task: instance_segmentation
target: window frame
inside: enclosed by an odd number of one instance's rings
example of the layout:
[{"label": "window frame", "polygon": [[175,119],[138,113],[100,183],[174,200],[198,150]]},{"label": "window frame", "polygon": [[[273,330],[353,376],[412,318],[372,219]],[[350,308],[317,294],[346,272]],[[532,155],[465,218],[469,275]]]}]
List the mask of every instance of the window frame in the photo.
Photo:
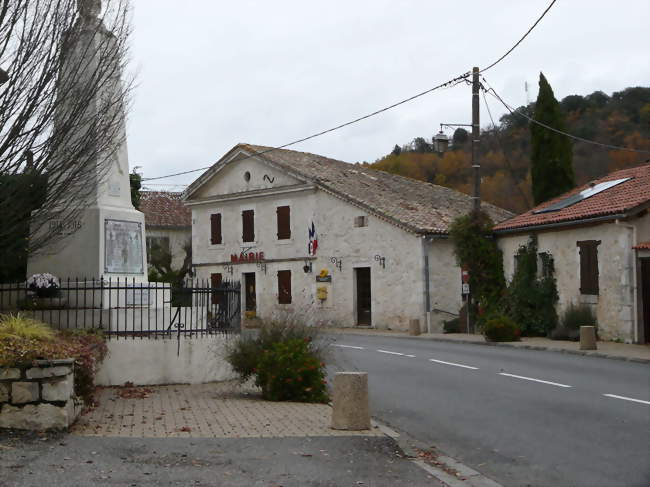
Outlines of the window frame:
[{"label": "window frame", "polygon": [[599,280],[598,257],[598,247],[602,242],[599,240],[586,240],[584,241],[577,241],[576,244],[579,249],[579,275],[580,281],[579,288],[581,295],[590,295],[599,296]]},{"label": "window frame", "polygon": [[[245,209],[241,211],[242,231],[242,243],[250,243],[255,242],[255,209]],[[247,232],[247,220],[250,224],[249,232]],[[246,215],[250,215],[250,219],[248,221]]]},{"label": "window frame", "polygon": [[276,226],[277,232],[276,234],[277,240],[291,240],[291,209],[290,205],[281,205],[276,207]]},{"label": "window frame", "polygon": [[[214,213],[210,215],[210,241],[211,245],[223,245],[223,234],[222,230],[223,228],[222,219],[223,221],[222,213]],[[219,238],[215,238],[216,235]]]}]

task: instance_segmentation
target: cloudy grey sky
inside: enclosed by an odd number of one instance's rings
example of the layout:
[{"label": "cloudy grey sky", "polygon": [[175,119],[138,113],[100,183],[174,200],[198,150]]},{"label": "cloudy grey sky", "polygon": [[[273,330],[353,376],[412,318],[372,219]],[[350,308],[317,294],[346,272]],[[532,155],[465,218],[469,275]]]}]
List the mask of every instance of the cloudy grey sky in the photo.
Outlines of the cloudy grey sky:
[{"label": "cloudy grey sky", "polygon": [[[129,121],[130,166],[140,166],[145,178],[211,165],[237,142],[276,146],[334,126],[420,92],[478,66],[485,67],[510,48],[546,8],[551,0],[467,0],[460,2],[413,0],[348,0],[308,1],[134,0],[132,66],[139,80]],[[525,82],[529,82],[529,99],[536,98],[538,73],[542,70],[553,87],[557,98],[601,90],[609,94],[629,86],[649,85],[650,0],[559,0],[533,32],[509,57],[484,75],[510,105],[526,104]],[[441,122],[469,123],[471,98],[469,86],[461,85],[435,92],[366,121],[293,147],[350,162],[372,161],[417,136],[432,137]],[[149,184],[188,184],[201,173],[157,181]],[[490,104],[496,118],[505,112],[494,100]],[[483,109],[482,126],[489,121]],[[174,189],[169,187],[149,186],[153,189]]]}]

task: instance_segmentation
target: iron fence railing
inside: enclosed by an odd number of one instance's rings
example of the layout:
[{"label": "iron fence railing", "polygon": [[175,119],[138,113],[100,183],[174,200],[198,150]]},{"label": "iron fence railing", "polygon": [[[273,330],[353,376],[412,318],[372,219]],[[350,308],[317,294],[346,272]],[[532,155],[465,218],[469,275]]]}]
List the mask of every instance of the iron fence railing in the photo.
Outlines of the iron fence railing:
[{"label": "iron fence railing", "polygon": [[59,288],[44,290],[32,289],[25,283],[0,284],[0,314],[20,312],[22,314],[47,323],[58,329],[101,329],[108,338],[129,337],[134,338],[156,337],[168,335],[200,335],[238,332],[240,328],[240,284],[236,282],[224,282],[215,287],[208,280],[190,279],[181,286],[172,286],[166,283],[142,283],[132,279],[122,278],[92,279],[80,278],[61,281]]}]

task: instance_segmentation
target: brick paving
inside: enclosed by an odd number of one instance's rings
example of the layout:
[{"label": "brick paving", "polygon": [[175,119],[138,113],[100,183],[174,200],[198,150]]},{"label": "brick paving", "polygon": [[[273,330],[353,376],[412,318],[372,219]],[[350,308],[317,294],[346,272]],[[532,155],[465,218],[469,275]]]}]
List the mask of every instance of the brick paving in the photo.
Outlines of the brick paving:
[{"label": "brick paving", "polygon": [[194,385],[177,385],[124,388],[117,387],[103,388],[98,391],[99,406],[81,416],[70,432],[74,435],[83,436],[158,438],[163,437],[194,438],[312,437],[333,436],[383,436],[378,428],[357,432],[331,430],[331,406],[322,404],[263,401],[255,389],[229,382]]}]

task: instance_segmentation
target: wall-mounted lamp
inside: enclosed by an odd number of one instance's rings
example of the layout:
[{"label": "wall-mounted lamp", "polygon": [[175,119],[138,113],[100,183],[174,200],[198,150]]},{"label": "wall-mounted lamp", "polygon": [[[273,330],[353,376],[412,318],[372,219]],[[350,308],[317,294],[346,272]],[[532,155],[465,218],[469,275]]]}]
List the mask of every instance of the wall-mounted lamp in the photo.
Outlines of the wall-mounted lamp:
[{"label": "wall-mounted lamp", "polygon": [[335,257],[331,257],[330,261],[333,264],[340,270],[338,271],[342,271],[342,259],[340,258]]},{"label": "wall-mounted lamp", "polygon": [[379,263],[384,270],[385,268],[386,258],[379,255],[375,255],[374,258],[375,261],[379,262]]},{"label": "wall-mounted lamp", "polygon": [[307,260],[305,260],[305,264],[303,267],[303,271],[306,273],[312,273],[313,271],[312,262]]}]

